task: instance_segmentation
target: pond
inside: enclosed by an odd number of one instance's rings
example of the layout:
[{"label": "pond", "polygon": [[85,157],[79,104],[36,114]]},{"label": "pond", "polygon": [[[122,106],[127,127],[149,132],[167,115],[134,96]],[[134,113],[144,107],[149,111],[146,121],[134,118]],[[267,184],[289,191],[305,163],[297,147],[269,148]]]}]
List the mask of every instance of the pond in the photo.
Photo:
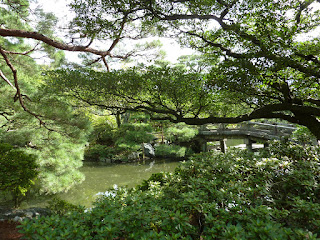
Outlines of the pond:
[{"label": "pond", "polygon": [[[66,193],[57,194],[58,197],[71,203],[88,207],[90,207],[94,201],[100,194],[104,193],[115,185],[119,187],[124,186],[133,187],[141,183],[143,179],[148,179],[153,173],[164,172],[173,172],[179,163],[175,161],[158,160],[142,163],[113,164],[85,163],[83,167],[79,170],[84,173],[86,178],[85,181],[71,189]],[[22,204],[21,208],[38,207],[45,207],[49,201],[49,197],[41,196],[34,199],[30,199]]]},{"label": "pond", "polygon": [[[176,161],[159,160],[142,163],[112,164],[93,163],[86,162],[80,170],[84,173],[86,178],[85,181],[80,184],[75,186],[66,193],[62,193],[55,195],[58,197],[71,203],[88,207],[90,207],[100,194],[104,193],[115,185],[119,187],[124,186],[133,187],[142,183],[142,180],[147,179],[154,173],[163,172],[173,172],[180,163]],[[39,197],[34,197],[22,203],[21,208],[40,207],[46,207],[49,200],[53,197],[45,196],[37,196]],[[243,140],[238,139],[227,140],[228,147],[243,144]]]}]

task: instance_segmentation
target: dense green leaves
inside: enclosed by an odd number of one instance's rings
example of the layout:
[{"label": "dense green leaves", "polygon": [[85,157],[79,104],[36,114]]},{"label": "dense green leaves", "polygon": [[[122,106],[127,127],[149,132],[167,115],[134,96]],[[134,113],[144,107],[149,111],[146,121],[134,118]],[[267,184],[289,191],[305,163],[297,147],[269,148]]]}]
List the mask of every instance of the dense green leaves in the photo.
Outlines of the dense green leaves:
[{"label": "dense green leaves", "polygon": [[124,150],[130,150],[132,151],[141,149],[141,144],[150,142],[155,138],[152,134],[152,129],[150,125],[149,124],[139,123],[136,123],[132,124],[122,124],[115,134],[116,142],[115,142],[118,147]]},{"label": "dense green leaves", "polygon": [[190,126],[187,125],[183,123],[179,123],[177,124],[167,128],[165,132],[166,132],[166,139],[173,142],[187,142],[193,139],[198,133],[198,128],[197,128]]},{"label": "dense green leaves", "polygon": [[187,149],[188,148],[173,144],[168,145],[164,144],[160,144],[160,145],[155,146],[155,153],[157,157],[162,158],[168,158],[179,159],[187,157],[187,156],[189,152],[187,152]]},{"label": "dense green leaves", "polygon": [[44,236],[55,238],[98,239],[103,238],[150,239],[306,239],[316,239],[319,233],[320,204],[318,199],[319,191],[319,148],[303,148],[297,145],[284,142],[276,142],[270,147],[271,152],[259,156],[249,152],[209,153],[194,156],[190,161],[181,164],[174,174],[156,174],[135,189],[111,189],[109,193],[98,201],[92,209],[85,213],[71,212],[63,216],[53,215],[23,222],[22,231],[28,239],[40,239]]},{"label": "dense green leaves", "polygon": [[37,161],[39,173],[38,180],[36,185],[41,193],[55,193],[68,190],[74,185],[84,180],[84,175],[77,170],[82,166],[84,146],[90,128],[88,120],[74,111],[66,101],[52,94],[47,94],[41,87],[40,77],[35,75],[33,81],[38,78],[38,84],[31,85],[29,78],[23,78],[23,83],[25,87],[29,92],[29,97],[36,102],[27,102],[29,107],[41,114],[46,123],[46,126],[55,131],[49,131],[44,128],[39,128],[39,124],[37,120],[22,110],[18,105],[13,103],[7,95],[2,95],[0,101],[4,103],[5,111],[11,113],[5,118],[0,118],[0,124],[3,130],[0,135],[0,142],[14,145],[24,149],[29,153],[37,156]]},{"label": "dense green leaves", "polygon": [[[122,110],[142,111],[148,113],[154,118],[167,118],[177,121],[187,117],[194,118],[201,116],[208,116],[210,113],[220,115],[224,114],[230,110],[228,114],[233,115],[233,104],[223,106],[222,109],[224,94],[216,94],[215,90],[209,87],[209,79],[199,73],[192,73],[179,68],[161,67],[163,68],[152,67],[144,69],[135,68],[123,71],[123,70],[114,71],[107,73],[85,69],[79,70],[58,70],[47,73],[49,87],[55,89],[60,93],[71,97],[88,106],[96,106],[111,110],[117,109]],[[239,108],[236,112],[240,112]]]},{"label": "dense green leaves", "polygon": [[[153,24],[158,34],[179,35],[182,44],[192,47],[202,53],[201,57],[206,60],[205,65],[200,58],[199,66],[209,66],[205,69],[211,73],[205,77],[205,89],[212,89],[219,90],[219,95],[210,95],[212,101],[196,98],[202,94],[184,88],[198,88],[198,77],[192,76],[181,78],[178,72],[170,75],[179,77],[181,92],[175,91],[179,96],[173,104],[176,108],[168,107],[177,114],[168,118],[174,121],[183,121],[193,124],[201,124],[195,109],[208,113],[208,115],[201,115],[205,122],[236,122],[260,118],[279,118],[308,127],[315,136],[320,139],[318,131],[319,127],[319,39],[317,28],[320,24],[319,5],[318,1],[274,1],[270,0],[237,2],[231,1],[145,1],[125,0],[115,3],[108,1],[76,1],[72,6],[81,20],[81,28],[92,25],[91,19],[96,19],[95,26],[100,31],[114,31],[107,25],[116,18],[118,23],[126,19],[138,19],[142,22],[136,22],[138,33],[145,25],[149,27]],[[221,96],[227,105],[234,104],[240,107],[246,106],[251,110],[235,114],[235,118],[221,118],[221,111],[212,111],[207,105],[216,110],[217,96]],[[163,87],[162,97],[172,100],[173,92]],[[102,9],[110,13],[109,18],[98,14]],[[159,76],[166,85],[175,88],[175,84],[164,80]],[[189,69],[194,67],[194,63],[188,64]],[[174,113],[168,111],[163,113],[169,115]],[[184,84],[185,81],[197,84]],[[80,11],[87,8],[92,11]],[[190,98],[194,99],[189,105]],[[186,109],[192,109],[188,113]],[[129,32],[133,30],[128,28]],[[153,91],[162,91],[157,89]]]},{"label": "dense green leaves", "polygon": [[[202,54],[199,58],[198,64],[186,63],[189,72],[181,71],[181,66],[177,68],[168,68],[129,69],[125,71],[115,71],[107,74],[86,70],[62,70],[58,73],[49,75],[53,82],[58,79],[56,89],[69,92],[83,102],[114,110],[133,110],[154,113],[154,118],[199,125],[206,123],[233,123],[262,118],[279,118],[296,124],[305,125],[319,140],[319,75],[319,38],[317,28],[320,22],[319,2],[314,0],[302,2],[298,0],[282,1],[267,0],[259,1],[175,1],[169,0],[139,1],[135,0],[97,1],[74,0],[70,5],[76,15],[69,26],[70,42],[88,42],[87,46],[71,45],[60,43],[34,32],[12,31],[11,26],[7,29],[2,29],[2,36],[18,36],[37,39],[57,48],[72,51],[81,51],[99,56],[99,59],[92,59],[92,64],[102,60],[109,72],[108,58],[129,59],[140,47],[129,46],[125,39],[139,39],[152,35],[177,36],[182,45],[194,48]],[[39,12],[40,21],[37,28],[48,36],[52,36],[52,31],[43,28],[44,24],[54,26],[55,20],[52,15]],[[100,51],[89,47],[93,42],[100,39],[109,40],[107,50]],[[126,53],[113,51],[120,43],[131,49]],[[2,39],[10,44],[10,38]],[[64,58],[57,56],[58,63]],[[9,15],[16,16],[13,10]],[[5,1],[5,5],[13,4]],[[12,8],[2,8],[6,11]],[[197,58],[190,58],[191,62]],[[201,75],[203,65],[205,69]]]},{"label": "dense green leaves", "polygon": [[29,154],[22,150],[14,149],[12,145],[6,144],[0,144],[0,190],[9,192],[11,193],[16,207],[21,203],[21,197],[25,195],[28,190],[35,184],[35,180],[39,173],[39,167],[36,161],[36,156]]}]

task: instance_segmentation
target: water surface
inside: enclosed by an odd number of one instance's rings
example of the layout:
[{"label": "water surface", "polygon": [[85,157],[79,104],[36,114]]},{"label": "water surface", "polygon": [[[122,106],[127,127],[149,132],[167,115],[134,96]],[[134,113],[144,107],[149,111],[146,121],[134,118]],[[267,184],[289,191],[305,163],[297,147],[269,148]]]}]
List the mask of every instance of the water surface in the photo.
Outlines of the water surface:
[{"label": "water surface", "polygon": [[[113,164],[85,163],[83,167],[80,168],[80,171],[85,174],[85,180],[80,184],[73,187],[66,193],[62,193],[55,195],[60,198],[74,204],[81,205],[88,207],[92,206],[92,204],[99,195],[99,194],[104,193],[115,185],[120,187],[123,186],[133,187],[142,183],[142,180],[147,179],[154,173],[165,172],[173,172],[176,167],[178,166],[179,162],[160,160],[150,162],[126,164]],[[51,197],[40,196],[35,199],[30,199],[22,204],[22,208],[35,207],[45,207]]]}]

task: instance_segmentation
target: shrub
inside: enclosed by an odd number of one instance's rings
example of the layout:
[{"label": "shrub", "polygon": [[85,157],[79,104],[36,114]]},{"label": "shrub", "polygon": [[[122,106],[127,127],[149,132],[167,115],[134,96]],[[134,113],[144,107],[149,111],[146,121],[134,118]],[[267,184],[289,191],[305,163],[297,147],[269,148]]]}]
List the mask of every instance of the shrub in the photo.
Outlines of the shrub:
[{"label": "shrub", "polygon": [[198,134],[198,129],[195,127],[188,125],[184,123],[179,123],[175,125],[166,129],[166,138],[171,141],[174,142],[188,142]]},{"label": "shrub", "polygon": [[14,201],[15,207],[18,207],[21,202],[21,199],[31,187],[34,183],[34,181],[38,174],[36,161],[36,157],[34,155],[28,154],[21,150],[15,149],[9,144],[0,144],[0,190],[8,191],[12,194]]},{"label": "shrub", "polygon": [[85,151],[84,158],[85,160],[94,161],[98,161],[99,159],[104,158],[111,159],[116,153],[117,152],[115,148],[103,145],[97,144],[92,144],[94,145],[90,145]]},{"label": "shrub", "polygon": [[95,203],[95,207],[85,214],[76,211],[65,215],[54,215],[31,220],[25,220],[21,226],[21,231],[27,239],[64,239],[317,239],[320,233],[320,207],[319,192],[320,188],[319,179],[320,168],[319,161],[319,148],[310,147],[307,151],[297,145],[281,142],[277,142],[271,145],[271,150],[268,157],[259,157],[245,151],[231,151],[226,154],[218,153],[206,153],[195,155],[188,161],[181,164],[173,174],[160,174],[154,175],[137,188],[131,189],[122,188],[110,190],[109,195],[102,198]]},{"label": "shrub", "polygon": [[124,150],[128,150],[135,151],[141,149],[141,144],[151,142],[154,138],[154,136],[150,133],[154,130],[152,128],[149,124],[141,123],[134,123],[130,124],[122,124],[121,126],[115,134],[116,141],[116,145],[120,148]]},{"label": "shrub", "polygon": [[62,129],[58,131],[52,131],[48,133],[46,129],[42,128],[29,128],[25,127],[21,130],[9,131],[0,135],[0,142],[5,142],[18,147],[26,153],[36,156],[39,172],[36,183],[36,189],[42,194],[54,194],[60,192],[65,192],[75,185],[81,183],[84,179],[84,174],[81,173],[79,169],[82,165],[85,141],[85,136],[79,137],[80,135],[84,135],[85,131],[81,132],[80,128],[72,133],[78,136],[77,138],[68,137],[69,134],[67,129],[64,135]]},{"label": "shrub", "polygon": [[51,212],[52,213],[60,215],[64,215],[74,211],[82,212],[83,214],[84,210],[84,207],[72,204],[68,202],[57,197],[55,197],[49,201],[49,206],[48,208]]},{"label": "shrub", "polygon": [[316,138],[310,131],[307,127],[302,126],[298,126],[296,130],[294,131],[290,137],[293,141],[300,143],[298,144],[307,145],[315,145],[317,144],[317,140]]},{"label": "shrub", "polygon": [[114,130],[111,125],[106,122],[108,122],[107,119],[103,118],[98,120],[103,121],[101,122],[97,122],[94,124],[94,128],[91,134],[90,135],[90,142],[103,145],[114,145],[114,141],[113,137],[114,133]]},{"label": "shrub", "polygon": [[162,144],[155,147],[155,154],[157,157],[170,158],[180,158],[185,157],[186,153],[186,147],[182,147],[177,145],[168,145]]},{"label": "shrub", "polygon": [[171,175],[167,173],[159,172],[161,173],[156,173],[152,174],[152,175],[149,179],[145,180],[142,181],[142,184],[137,186],[138,189],[145,191],[149,189],[154,182],[158,182],[162,187],[167,181],[167,178]]}]

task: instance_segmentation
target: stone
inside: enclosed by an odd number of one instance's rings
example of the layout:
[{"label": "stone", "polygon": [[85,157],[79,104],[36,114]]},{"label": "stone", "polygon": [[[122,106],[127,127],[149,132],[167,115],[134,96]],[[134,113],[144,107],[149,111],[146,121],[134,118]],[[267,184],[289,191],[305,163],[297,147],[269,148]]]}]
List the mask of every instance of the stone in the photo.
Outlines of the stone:
[{"label": "stone", "polygon": [[15,216],[12,220],[15,222],[19,222],[23,221],[23,218],[18,216]]},{"label": "stone", "polygon": [[139,160],[140,158],[140,153],[138,152],[133,152],[129,154],[127,158],[128,158],[128,160],[132,161],[136,160]]},{"label": "stone", "polygon": [[51,211],[49,209],[43,208],[31,208],[27,209],[0,209],[0,221],[9,220],[11,220],[15,222],[19,222],[21,221],[25,218],[31,218],[39,216],[45,216],[50,215]]},{"label": "stone", "polygon": [[99,162],[108,163],[108,164],[112,163],[112,159],[103,157],[100,157],[99,160]]},{"label": "stone", "polygon": [[35,214],[33,212],[27,211],[29,212],[25,212],[25,217],[30,218],[32,218]]},{"label": "stone", "polygon": [[155,150],[151,144],[149,143],[143,143],[143,149],[144,155],[147,157],[151,157],[149,158],[155,157]]}]

